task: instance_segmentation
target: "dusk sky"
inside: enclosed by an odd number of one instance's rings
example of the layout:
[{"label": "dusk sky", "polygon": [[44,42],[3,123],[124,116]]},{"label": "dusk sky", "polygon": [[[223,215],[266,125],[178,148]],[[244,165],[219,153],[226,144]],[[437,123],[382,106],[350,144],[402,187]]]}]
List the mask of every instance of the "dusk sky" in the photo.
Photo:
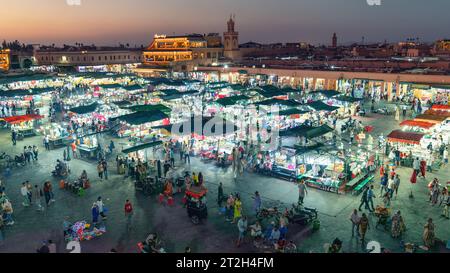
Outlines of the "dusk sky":
[{"label": "dusk sky", "polygon": [[121,42],[133,45],[149,44],[154,34],[172,34],[224,32],[230,13],[235,13],[241,43],[249,41],[264,42],[291,42],[330,43],[332,33],[337,32],[340,44],[360,40],[363,35],[367,41],[394,41],[403,40],[409,37],[418,37],[425,42],[443,38],[450,38],[450,0],[381,0],[382,6],[369,6],[365,0],[81,0],[81,6],[70,6],[65,2],[75,0],[0,0],[0,39],[12,40],[16,39],[26,43],[56,44],[80,42],[102,45],[116,45]]}]

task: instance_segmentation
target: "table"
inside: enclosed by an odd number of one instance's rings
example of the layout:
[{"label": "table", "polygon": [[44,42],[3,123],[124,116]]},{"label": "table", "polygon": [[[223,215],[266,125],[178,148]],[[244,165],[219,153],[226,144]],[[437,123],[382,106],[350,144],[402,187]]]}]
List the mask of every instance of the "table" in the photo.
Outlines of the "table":
[{"label": "table", "polygon": [[94,147],[90,148],[85,146],[81,146],[77,145],[77,149],[79,152],[81,158],[96,159],[97,159],[97,147]]},{"label": "table", "polygon": [[59,137],[61,138],[49,139],[49,145],[51,149],[55,149],[56,148],[65,146],[64,139],[64,138]]},{"label": "table", "polygon": [[17,131],[25,137],[35,136],[35,132],[33,128],[22,128]]}]

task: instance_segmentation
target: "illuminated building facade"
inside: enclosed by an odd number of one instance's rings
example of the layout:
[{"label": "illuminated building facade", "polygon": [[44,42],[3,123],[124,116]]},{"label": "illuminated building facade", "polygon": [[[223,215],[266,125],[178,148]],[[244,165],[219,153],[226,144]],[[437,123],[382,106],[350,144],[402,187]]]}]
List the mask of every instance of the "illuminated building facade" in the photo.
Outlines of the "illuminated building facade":
[{"label": "illuminated building facade", "polygon": [[211,65],[218,62],[223,53],[223,49],[221,45],[220,37],[213,34],[206,36],[198,34],[191,34],[193,35],[176,36],[155,35],[154,39],[150,46],[143,53],[143,65],[146,67],[165,68],[180,71],[184,71],[193,70],[195,67],[200,65],[205,66]]},{"label": "illuminated building facade", "polygon": [[10,50],[8,49],[2,49],[4,50],[0,50],[0,70],[6,71],[9,70],[10,66]]}]

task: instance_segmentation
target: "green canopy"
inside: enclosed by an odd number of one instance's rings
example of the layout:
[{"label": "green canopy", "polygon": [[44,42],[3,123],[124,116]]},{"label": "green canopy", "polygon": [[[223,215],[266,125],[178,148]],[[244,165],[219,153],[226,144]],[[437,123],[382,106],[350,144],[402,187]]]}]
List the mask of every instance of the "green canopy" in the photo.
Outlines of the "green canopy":
[{"label": "green canopy", "polygon": [[22,89],[15,89],[17,90],[1,91],[0,92],[0,97],[18,97],[34,95],[31,89],[30,90]]},{"label": "green canopy", "polygon": [[52,92],[56,90],[56,88],[54,87],[45,87],[43,88],[33,88],[32,91],[33,94],[40,94]]},{"label": "green canopy", "polygon": [[22,74],[24,75],[5,76],[0,77],[0,85],[4,84],[8,84],[17,82],[34,81],[45,80],[53,78],[55,79],[58,77],[56,76],[45,74]]},{"label": "green canopy", "polygon": [[301,105],[299,102],[292,100],[282,100],[271,98],[273,99],[270,99],[262,101],[255,103],[255,105],[263,105],[267,106],[276,105],[281,105],[291,107],[295,107]]},{"label": "green canopy", "polygon": [[183,97],[186,96],[197,94],[200,92],[197,90],[190,90],[188,91],[180,92],[169,95],[162,96],[158,96],[162,99],[166,101],[178,99]]},{"label": "green canopy", "polygon": [[326,134],[333,131],[334,130],[327,125],[323,125],[319,127],[312,127],[304,125],[302,125],[282,131],[278,132],[281,137],[303,136],[309,139],[315,138]]},{"label": "green canopy", "polygon": [[279,132],[280,137],[285,137],[302,136],[306,136],[308,131],[309,130],[313,128],[313,127],[308,126],[304,125],[300,125],[300,126],[295,127],[284,130]]},{"label": "green canopy", "polygon": [[330,132],[334,131],[332,128],[327,125],[322,125],[322,126],[314,128],[308,130],[305,136],[309,139],[315,138],[326,134]]},{"label": "green canopy", "polygon": [[287,93],[298,93],[303,91],[299,89],[295,89],[290,87],[285,87],[281,89],[282,92]]},{"label": "green canopy", "polygon": [[348,102],[352,103],[364,100],[361,98],[357,98],[349,96],[345,96],[344,95],[340,96],[334,97],[335,100],[343,102]]},{"label": "green canopy", "polygon": [[313,91],[308,94],[319,94],[324,96],[328,98],[334,97],[335,96],[341,94],[341,93],[335,90],[320,90],[316,91]]},{"label": "green canopy", "polygon": [[239,129],[238,127],[224,119],[216,117],[195,116],[188,120],[175,124],[168,125],[158,126],[153,127],[153,129],[164,129],[173,134],[180,135],[189,135],[196,134],[200,136],[223,136],[228,134],[232,134]]},{"label": "green canopy", "polygon": [[76,107],[69,109],[69,112],[72,112],[78,114],[86,114],[91,113],[95,111],[99,103],[95,102],[89,105],[82,106]]},{"label": "green canopy", "polygon": [[246,89],[246,87],[244,85],[240,84],[232,84],[234,85],[230,85],[229,87],[234,90],[237,91],[241,91]]},{"label": "green canopy", "polygon": [[120,107],[124,107],[132,104],[130,103],[132,102],[125,100],[121,100],[123,101],[117,101],[112,103]]},{"label": "green canopy", "polygon": [[296,155],[303,154],[313,151],[317,151],[321,149],[320,148],[324,147],[324,144],[322,143],[317,143],[313,145],[303,146],[302,146],[298,144],[294,145],[294,146],[296,150]]},{"label": "green canopy", "polygon": [[286,95],[286,93],[281,89],[275,86],[271,85],[266,85],[268,86],[262,86],[258,89],[256,89],[254,90],[260,94],[260,95],[265,97],[266,98],[270,98],[278,96]]},{"label": "green canopy", "polygon": [[171,111],[172,110],[168,107],[164,105],[160,104],[153,105],[152,104],[148,104],[144,105],[135,105],[125,108],[134,112],[149,112],[158,110],[163,112],[166,113],[170,113]]},{"label": "green canopy", "polygon": [[119,84],[102,84],[104,85],[99,85],[101,88],[106,89],[118,89],[123,88],[123,86]]},{"label": "green canopy", "polygon": [[[279,111],[278,114],[280,116],[287,116],[300,114],[304,114],[310,112],[308,111],[302,110],[295,108],[290,108],[292,109],[288,109],[283,111]],[[276,114],[274,113],[273,113],[271,114]]]},{"label": "green canopy", "polygon": [[326,111],[331,112],[336,110],[340,108],[338,107],[331,106],[327,104],[326,104],[321,101],[314,101],[316,102],[309,103],[308,106],[309,106],[315,110],[318,111]]},{"label": "green canopy", "polygon": [[241,101],[246,101],[250,99],[250,97],[243,95],[239,95],[237,96],[232,96],[219,99],[218,98],[215,102],[223,106],[229,106],[234,105]]},{"label": "green canopy", "polygon": [[162,93],[167,96],[177,94],[180,92],[176,89],[165,89],[163,90],[159,90],[158,92]]},{"label": "green canopy", "polygon": [[142,85],[134,84],[136,85],[131,85],[123,86],[123,90],[124,89],[128,91],[136,91],[141,90],[146,88],[141,86]]},{"label": "green canopy", "polygon": [[165,119],[168,118],[168,115],[159,110],[154,110],[156,111],[147,111],[137,112],[117,117],[111,119],[112,121],[119,120],[127,123],[133,125],[140,125]]},{"label": "green canopy", "polygon": [[151,142],[138,145],[128,148],[123,150],[122,153],[127,154],[128,154],[142,150],[153,147],[158,146],[163,144],[163,142],[161,141],[153,141],[155,142]]}]

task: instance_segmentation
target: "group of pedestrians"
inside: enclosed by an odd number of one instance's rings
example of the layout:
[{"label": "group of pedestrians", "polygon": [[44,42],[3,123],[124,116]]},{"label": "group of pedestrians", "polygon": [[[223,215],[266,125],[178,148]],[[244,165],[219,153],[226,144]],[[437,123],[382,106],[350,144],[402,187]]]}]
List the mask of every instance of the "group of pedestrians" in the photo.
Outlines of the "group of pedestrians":
[{"label": "group of pedestrians", "polygon": [[45,209],[42,205],[42,198],[44,198],[45,204],[48,207],[51,203],[55,202],[52,184],[49,180],[45,182],[42,188],[35,184],[34,186],[28,181],[23,182],[20,190],[21,195],[23,199],[22,205],[25,207],[29,207],[35,205],[37,211],[42,211]]}]

